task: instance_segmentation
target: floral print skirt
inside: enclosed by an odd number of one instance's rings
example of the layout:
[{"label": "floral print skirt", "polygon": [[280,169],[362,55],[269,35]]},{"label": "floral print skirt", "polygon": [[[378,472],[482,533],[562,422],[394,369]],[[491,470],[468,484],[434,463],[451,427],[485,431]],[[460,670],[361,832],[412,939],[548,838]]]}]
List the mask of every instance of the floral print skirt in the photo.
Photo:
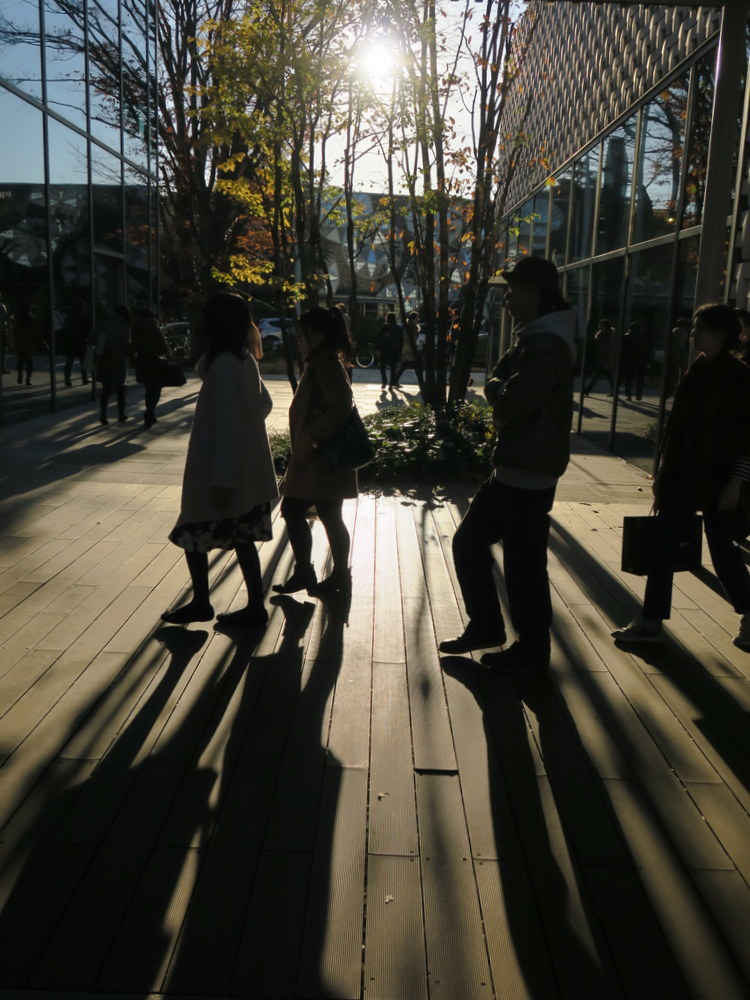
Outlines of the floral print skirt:
[{"label": "floral print skirt", "polygon": [[232,549],[236,546],[258,541],[267,541],[272,538],[271,507],[269,501],[258,505],[247,513],[236,517],[189,523],[179,523],[168,536],[170,541],[187,552],[198,553],[205,553],[212,549]]}]

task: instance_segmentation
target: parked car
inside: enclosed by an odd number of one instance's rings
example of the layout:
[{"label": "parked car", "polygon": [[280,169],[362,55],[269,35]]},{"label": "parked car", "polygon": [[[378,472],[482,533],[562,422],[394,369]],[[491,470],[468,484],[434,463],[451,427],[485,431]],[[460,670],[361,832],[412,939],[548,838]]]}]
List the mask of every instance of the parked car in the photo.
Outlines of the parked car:
[{"label": "parked car", "polygon": [[191,336],[190,325],[188,321],[180,321],[164,324],[161,329],[166,341],[169,346],[176,361],[183,363],[189,360],[191,353]]},{"label": "parked car", "polygon": [[[270,353],[275,349],[281,348],[283,342],[281,328],[281,319],[276,317],[258,319],[257,324],[260,333],[263,346],[265,352]],[[291,319],[287,319],[287,330],[291,329]]]}]

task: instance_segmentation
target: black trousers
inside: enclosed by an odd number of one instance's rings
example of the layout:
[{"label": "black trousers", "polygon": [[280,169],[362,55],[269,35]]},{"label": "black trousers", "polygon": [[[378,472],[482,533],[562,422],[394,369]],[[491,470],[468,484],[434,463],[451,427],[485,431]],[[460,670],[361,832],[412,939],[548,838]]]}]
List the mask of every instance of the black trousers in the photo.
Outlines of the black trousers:
[{"label": "black trousers", "polygon": [[456,573],[468,616],[473,622],[505,626],[493,575],[494,561],[492,546],[502,540],[505,582],[511,621],[523,649],[531,655],[549,655],[552,609],[547,568],[547,552],[550,522],[549,513],[554,501],[555,487],[539,490],[517,488],[500,483],[493,477],[480,487],[454,536],[453,554]]},{"label": "black trousers", "polygon": [[[715,571],[729,602],[738,614],[750,613],[750,578],[741,550],[734,540],[737,518],[734,511],[703,511],[703,521],[707,543]],[[672,558],[684,521],[694,513],[677,502],[664,506],[657,516],[658,525],[653,542],[642,613],[645,617],[657,619],[669,619],[671,611],[673,579]]]}]

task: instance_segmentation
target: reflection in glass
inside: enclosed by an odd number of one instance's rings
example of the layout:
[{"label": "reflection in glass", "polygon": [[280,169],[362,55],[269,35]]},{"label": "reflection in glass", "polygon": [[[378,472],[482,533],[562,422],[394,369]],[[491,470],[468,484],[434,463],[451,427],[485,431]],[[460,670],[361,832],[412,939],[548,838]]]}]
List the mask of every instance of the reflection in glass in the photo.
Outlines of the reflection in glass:
[{"label": "reflection in glass", "polygon": [[705,191],[706,173],[714,94],[714,70],[717,52],[713,51],[694,66],[694,96],[690,134],[687,146],[685,191],[683,215],[681,227],[686,228],[701,224]]},{"label": "reflection in glass", "polygon": [[90,107],[91,133],[117,152],[121,150],[120,114],[121,104],[120,92],[121,84],[121,69],[119,48],[117,42],[119,29],[117,0],[92,0],[88,6],[89,43]]},{"label": "reflection in glass", "polygon": [[681,77],[666,88],[652,101],[644,107],[642,112],[638,178],[636,192],[633,242],[640,242],[675,231],[681,172],[684,156],[685,125],[687,113],[688,77]]},{"label": "reflection in glass", "polygon": [[[608,447],[611,431],[611,415],[614,397],[613,392],[616,376],[618,343],[621,333],[620,310],[626,259],[622,256],[592,265],[591,285],[591,309],[586,330],[586,387],[590,387],[582,408],[582,431],[602,447]],[[598,340],[596,334],[602,319],[610,320],[614,328],[611,334],[603,333]]]},{"label": "reflection in glass", "polygon": [[85,64],[85,28],[84,7],[82,3],[71,3],[66,0],[44,0],[47,94],[49,106],[80,127],[85,129],[86,121]]},{"label": "reflection in glass", "polygon": [[103,249],[123,254],[123,238],[121,161],[92,143],[93,223],[95,251]]},{"label": "reflection in glass", "polygon": [[533,199],[533,217],[531,241],[531,253],[546,257],[548,223],[549,223],[550,199],[550,188],[546,188],[538,194]]},{"label": "reflection in glass", "polygon": [[125,226],[127,301],[134,303],[149,304],[149,233],[148,188],[146,175],[126,167],[125,198]]},{"label": "reflection in glass", "polygon": [[583,155],[574,165],[572,188],[572,198],[573,210],[570,250],[570,262],[590,258],[592,251],[592,238],[595,216],[596,196],[599,168],[599,147],[597,146]]},{"label": "reflection in glass", "polygon": [[[659,405],[663,380],[667,336],[672,324],[672,300],[671,287],[672,245],[667,245],[634,254],[632,259],[630,286],[626,304],[626,326],[621,344],[621,387],[631,386],[631,399],[621,395],[618,405],[616,425],[617,453],[638,465],[645,471],[651,471],[657,444]],[[644,380],[642,393],[637,392],[642,376]]]},{"label": "reflection in glass", "polygon": [[566,252],[568,215],[570,207],[570,190],[572,171],[568,169],[557,178],[554,186],[551,190],[551,198],[548,224],[550,237],[549,246],[550,259],[559,267],[566,263]]},{"label": "reflection in glass", "polygon": [[531,252],[530,248],[531,244],[531,227],[534,208],[534,199],[529,199],[522,206],[515,221],[518,229],[517,244],[517,252],[523,254],[527,254]]},{"label": "reflection in glass", "polygon": [[597,252],[602,253],[625,246],[627,241],[630,206],[636,117],[633,117],[604,140],[603,145],[603,163],[601,196],[599,212]]},{"label": "reflection in glass", "polygon": [[41,76],[39,6],[36,0],[4,0],[0,6],[0,79],[5,80],[38,99],[42,97]]},{"label": "reflection in glass", "polygon": [[141,0],[122,0],[123,99],[124,154],[144,168],[148,167],[148,148],[147,143],[149,76],[150,64],[146,30],[146,4]]},{"label": "reflection in glass", "polygon": [[50,158],[50,206],[52,237],[51,252],[53,281],[57,303],[70,303],[74,297],[88,297],[90,286],[90,254],[87,146],[85,139],[72,130],[50,119],[49,126]]},{"label": "reflection in glass", "polygon": [[0,87],[0,120],[7,124],[8,133],[19,138],[18,151],[23,157],[11,155],[16,144],[7,143],[3,149],[3,158],[0,164],[0,287],[7,306],[13,308],[24,301],[36,307],[46,307],[48,295],[47,217],[44,184],[42,117],[39,111]]}]

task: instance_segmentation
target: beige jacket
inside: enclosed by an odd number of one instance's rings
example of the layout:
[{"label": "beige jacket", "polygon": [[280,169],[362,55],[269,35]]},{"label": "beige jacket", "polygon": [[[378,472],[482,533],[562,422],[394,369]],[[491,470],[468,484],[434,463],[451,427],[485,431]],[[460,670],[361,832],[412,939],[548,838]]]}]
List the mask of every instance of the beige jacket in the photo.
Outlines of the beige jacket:
[{"label": "beige jacket", "polygon": [[[234,517],[247,513],[260,503],[272,500],[279,494],[264,420],[273,408],[271,398],[261,379],[255,359],[249,355],[241,359],[230,352],[223,352],[215,358],[205,375],[196,405],[183,480],[181,508],[177,524]],[[214,487],[231,490],[228,504],[219,508],[215,502]]]}]

